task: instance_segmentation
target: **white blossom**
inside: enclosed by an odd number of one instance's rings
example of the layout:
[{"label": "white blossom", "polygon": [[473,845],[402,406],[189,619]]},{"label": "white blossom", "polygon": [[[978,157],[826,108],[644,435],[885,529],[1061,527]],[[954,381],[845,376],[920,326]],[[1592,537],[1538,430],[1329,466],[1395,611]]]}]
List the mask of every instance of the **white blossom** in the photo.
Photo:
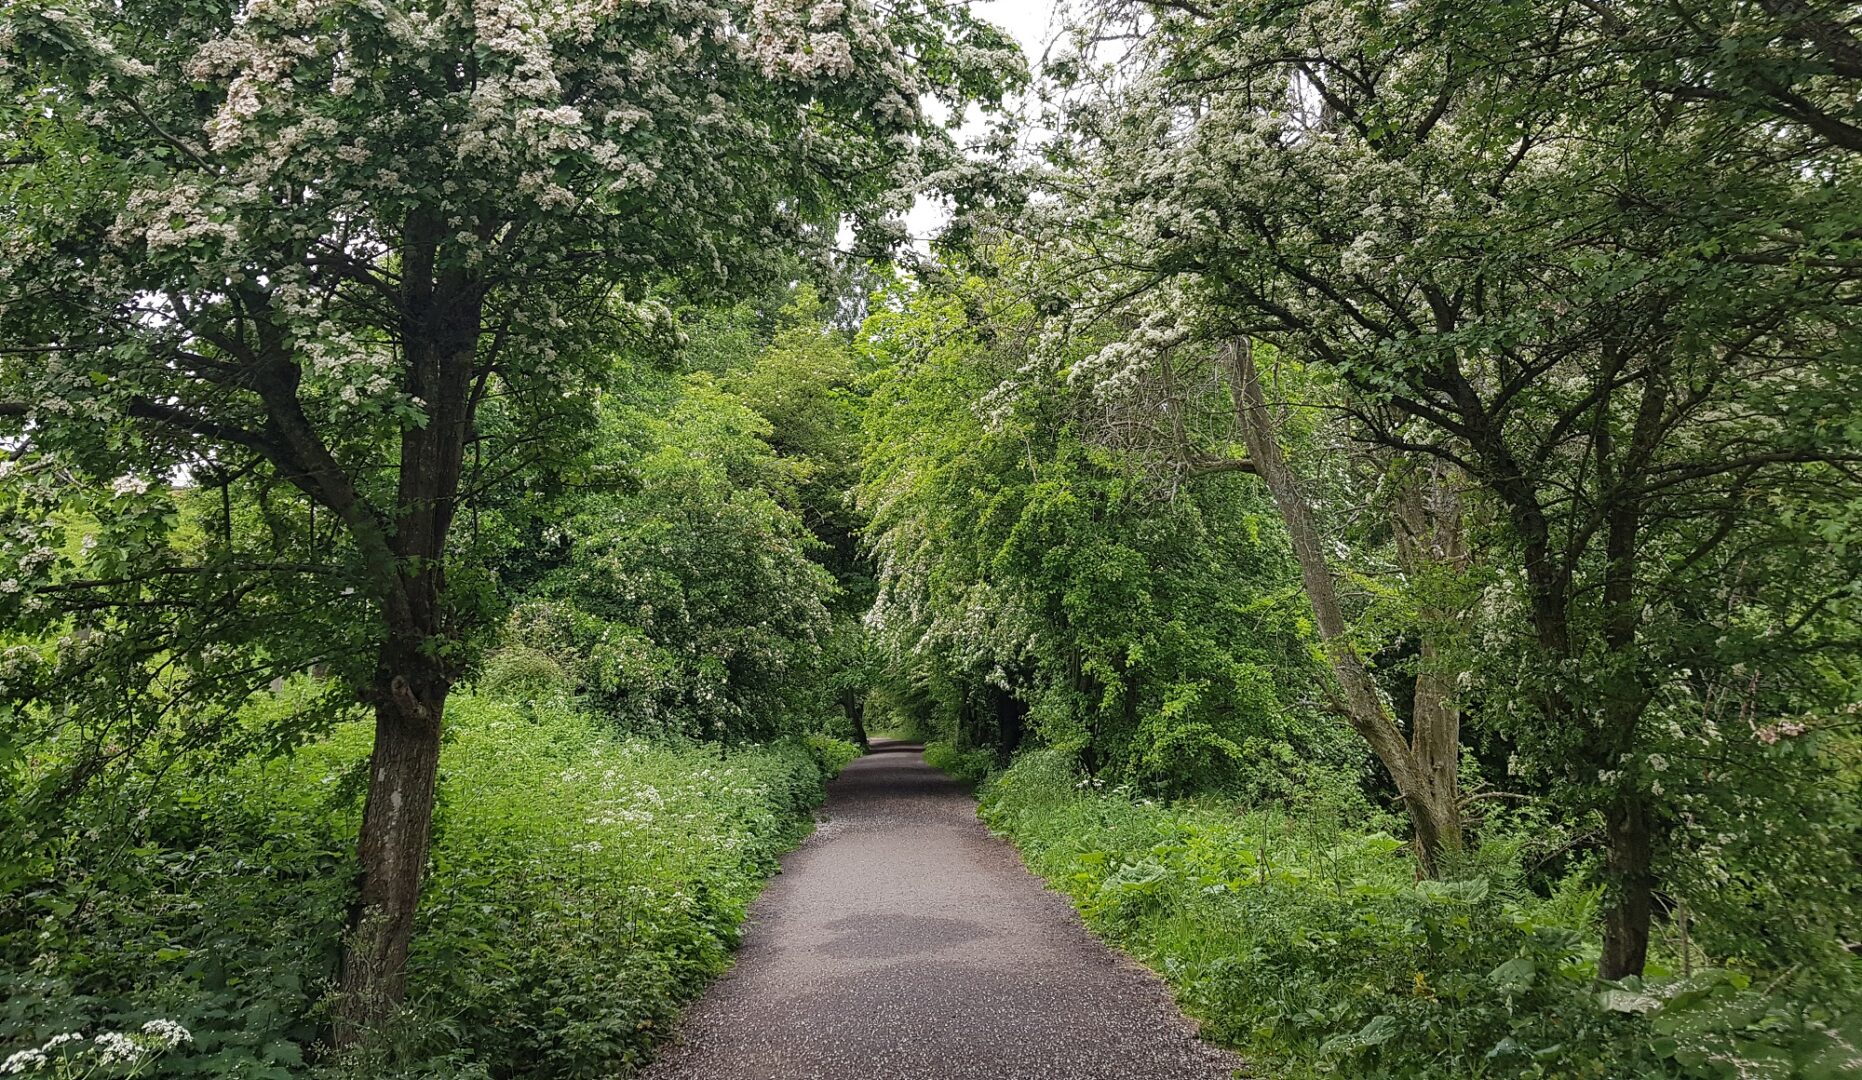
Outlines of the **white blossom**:
[{"label": "white blossom", "polygon": [[178,1022],[167,1019],[156,1019],[146,1022],[142,1027],[143,1033],[153,1037],[170,1049],[193,1042],[191,1031]]},{"label": "white blossom", "polygon": [[130,1036],[120,1032],[104,1032],[92,1037],[92,1047],[104,1066],[135,1061],[145,1053],[145,1049]]}]

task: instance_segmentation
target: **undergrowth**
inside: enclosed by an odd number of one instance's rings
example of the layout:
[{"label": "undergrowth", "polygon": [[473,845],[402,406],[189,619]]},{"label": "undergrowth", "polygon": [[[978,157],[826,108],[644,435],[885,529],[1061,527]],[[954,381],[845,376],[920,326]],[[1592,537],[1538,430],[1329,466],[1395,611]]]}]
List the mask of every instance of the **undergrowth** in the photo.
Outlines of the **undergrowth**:
[{"label": "undergrowth", "polygon": [[985,748],[960,749],[950,740],[933,740],[925,744],[924,757],[929,765],[967,782],[973,784],[982,782],[999,766],[994,752]]},{"label": "undergrowth", "polygon": [[1519,1077],[1598,1078],[1830,1078],[1858,1075],[1862,1058],[1855,961],[1835,956],[1822,970],[1778,973],[1760,982],[1749,972],[1718,970],[1606,986],[1595,981],[1597,890],[1573,879],[1542,897],[1522,880],[1518,841],[1495,835],[1447,881],[1417,881],[1394,820],[1381,822],[1369,807],[1329,807],[1321,800],[1289,810],[1211,801],[1164,804],[1094,787],[1062,752],[1043,750],[1026,754],[984,788],[982,817],[1019,847],[1029,866],[1071,897],[1091,926],[1159,971],[1211,1037],[1252,1054],[1261,1074],[1282,1077],[1422,1078]]},{"label": "undergrowth", "polygon": [[[461,695],[450,702],[431,870],[425,886],[406,1008],[366,1057],[317,1060],[349,886],[370,728],[358,722],[275,760],[143,777],[115,799],[85,808],[90,824],[0,898],[0,1048],[31,1047],[60,1032],[134,1027],[154,1017],[173,1018],[193,1033],[193,1044],[165,1056],[150,1075],[281,1078],[301,1075],[586,1078],[627,1075],[645,1061],[682,1006],[727,965],[747,905],[784,852],[806,832],[825,779],[858,752],[851,745],[819,736],[736,750],[616,739],[598,719],[567,708]],[[283,697],[261,707],[290,708]]]}]

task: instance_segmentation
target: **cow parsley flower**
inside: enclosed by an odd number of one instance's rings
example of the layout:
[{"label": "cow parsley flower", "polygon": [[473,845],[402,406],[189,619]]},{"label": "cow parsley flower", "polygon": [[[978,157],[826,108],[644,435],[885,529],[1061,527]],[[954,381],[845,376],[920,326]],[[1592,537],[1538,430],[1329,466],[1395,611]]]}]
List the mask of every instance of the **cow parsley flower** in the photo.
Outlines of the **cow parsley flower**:
[{"label": "cow parsley flower", "polygon": [[165,1046],[171,1049],[192,1042],[191,1032],[180,1023],[169,1019],[153,1019],[142,1025],[142,1032],[158,1040]]},{"label": "cow parsley flower", "polygon": [[92,1042],[100,1062],[105,1066],[135,1061],[143,1055],[144,1050],[133,1038],[120,1032],[104,1032],[93,1037]]},{"label": "cow parsley flower", "polygon": [[11,1054],[0,1066],[0,1074],[9,1075],[19,1074],[42,1068],[48,1063],[48,1057],[42,1049],[28,1049]]}]

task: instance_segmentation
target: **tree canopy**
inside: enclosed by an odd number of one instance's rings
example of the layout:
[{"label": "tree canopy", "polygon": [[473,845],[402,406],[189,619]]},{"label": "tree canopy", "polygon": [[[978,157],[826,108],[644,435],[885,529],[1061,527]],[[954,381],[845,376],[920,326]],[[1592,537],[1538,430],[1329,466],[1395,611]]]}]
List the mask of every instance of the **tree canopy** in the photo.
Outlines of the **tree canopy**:
[{"label": "tree canopy", "polygon": [[[1106,934],[1151,960],[1218,1036],[1295,1075],[1836,1076],[1851,1072],[1862,987],[1862,407],[1862,28],[1852,7],[1823,0],[1530,0],[1473,6],[1434,0],[1096,0],[1066,12],[1037,73],[1003,29],[941,0],[0,0],[0,929],[3,1072],[52,1062],[59,1032],[106,1023],[183,1074],[613,1077],[638,1068],[681,1002],[724,963],[746,904],[837,768],[878,732],[925,740],[930,761],[982,783],[983,813]],[[190,1052],[145,1002],[193,1008]],[[948,220],[927,240],[904,226],[940,205]]]}]

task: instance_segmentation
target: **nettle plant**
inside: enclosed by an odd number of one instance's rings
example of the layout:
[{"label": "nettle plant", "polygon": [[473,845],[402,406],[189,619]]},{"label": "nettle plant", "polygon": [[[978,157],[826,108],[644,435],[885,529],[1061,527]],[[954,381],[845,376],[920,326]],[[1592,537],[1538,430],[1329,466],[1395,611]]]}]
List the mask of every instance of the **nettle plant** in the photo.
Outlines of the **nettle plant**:
[{"label": "nettle plant", "polygon": [[933,94],[959,114],[1020,77],[1020,58],[999,32],[942,3],[740,0],[250,0],[8,0],[0,19],[0,410],[6,443],[3,614],[14,631],[3,693],[22,718],[84,736],[50,791],[62,791],[154,739],[213,742],[238,702],[277,675],[327,664],[340,697],[367,702],[378,718],[354,917],[341,980],[336,1038],[354,1043],[398,1001],[426,851],[445,700],[489,614],[470,548],[454,524],[543,460],[573,451],[617,335],[669,328],[647,296],[747,282],[785,256],[828,248],[843,221],[871,248],[894,239],[893,214],[955,147],[920,105]]}]

